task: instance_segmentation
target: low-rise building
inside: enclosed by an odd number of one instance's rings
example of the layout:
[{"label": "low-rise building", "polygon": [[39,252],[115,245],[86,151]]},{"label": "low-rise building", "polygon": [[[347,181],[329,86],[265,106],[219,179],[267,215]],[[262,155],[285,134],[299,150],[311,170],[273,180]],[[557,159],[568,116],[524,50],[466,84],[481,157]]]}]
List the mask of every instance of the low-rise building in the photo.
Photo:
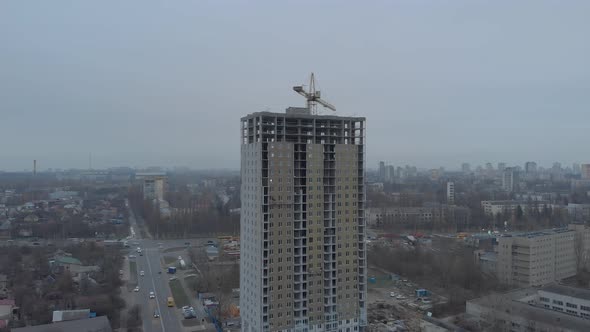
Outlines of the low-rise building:
[{"label": "low-rise building", "polygon": [[472,300],[468,300],[466,304],[466,317],[477,320],[482,330],[486,329],[492,331],[524,331],[529,332],[540,331],[590,331],[590,290],[555,284],[551,284],[540,288],[531,287],[517,290],[502,294],[495,294]]},{"label": "low-rise building", "polygon": [[468,224],[470,219],[470,212],[468,208],[458,206],[442,204],[430,204],[426,203],[423,207],[401,207],[379,208],[370,208],[368,224],[381,225],[407,224],[422,223],[450,223],[462,225]]},{"label": "low-rise building", "polygon": [[489,200],[487,201],[482,201],[481,204],[485,214],[491,216],[495,216],[499,214],[506,215],[514,215],[519,207],[519,205],[525,215],[531,210],[537,209],[541,213],[545,207],[553,207],[549,201],[535,201],[527,202],[529,201],[506,200]]}]

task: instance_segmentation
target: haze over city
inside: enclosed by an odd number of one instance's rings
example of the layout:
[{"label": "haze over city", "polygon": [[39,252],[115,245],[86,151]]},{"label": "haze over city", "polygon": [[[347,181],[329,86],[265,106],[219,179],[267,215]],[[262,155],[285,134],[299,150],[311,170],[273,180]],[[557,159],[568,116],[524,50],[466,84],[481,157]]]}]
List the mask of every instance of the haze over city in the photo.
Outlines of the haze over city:
[{"label": "haze over city", "polygon": [[164,1],[33,1],[0,0],[0,332],[504,332],[590,332],[590,149],[588,143],[590,92],[590,1],[377,0],[373,1]]},{"label": "haze over city", "polygon": [[442,166],[458,169],[463,161],[477,165],[490,161],[521,165],[531,159],[541,164],[584,162],[590,150],[585,143],[589,121],[590,45],[587,41],[589,3],[584,1],[452,2],[424,1],[355,3],[351,2],[218,2],[189,1],[159,4],[142,1],[44,2],[3,1],[0,5],[0,112],[0,170],[32,169],[32,160],[37,158],[40,168],[87,168],[90,152],[96,169],[117,166],[187,166],[193,168],[239,168],[238,118],[244,114],[259,111],[283,112],[287,106],[303,106],[305,101],[291,90],[292,85],[308,84],[309,72],[315,72],[324,97],[337,106],[337,115],[358,115],[367,117],[367,165],[374,167],[380,159],[399,165],[409,164],[427,168]]}]

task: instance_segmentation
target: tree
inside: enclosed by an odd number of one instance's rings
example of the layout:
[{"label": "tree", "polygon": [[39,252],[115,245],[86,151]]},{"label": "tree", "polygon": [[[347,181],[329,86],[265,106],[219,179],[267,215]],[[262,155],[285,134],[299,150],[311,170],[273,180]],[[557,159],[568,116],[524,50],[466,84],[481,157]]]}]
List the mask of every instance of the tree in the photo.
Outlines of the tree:
[{"label": "tree", "polygon": [[516,211],[516,219],[519,221],[521,221],[523,218],[524,213],[522,208],[521,205],[518,205]]},{"label": "tree", "polygon": [[577,273],[581,273],[585,269],[586,263],[586,255],[584,245],[584,236],[583,238],[584,233],[581,231],[577,231],[575,232],[574,241],[574,251],[576,262]]},{"label": "tree", "polygon": [[128,310],[126,323],[128,331],[134,331],[139,329],[136,329],[142,325],[141,309],[141,306],[138,304],[136,304]]}]

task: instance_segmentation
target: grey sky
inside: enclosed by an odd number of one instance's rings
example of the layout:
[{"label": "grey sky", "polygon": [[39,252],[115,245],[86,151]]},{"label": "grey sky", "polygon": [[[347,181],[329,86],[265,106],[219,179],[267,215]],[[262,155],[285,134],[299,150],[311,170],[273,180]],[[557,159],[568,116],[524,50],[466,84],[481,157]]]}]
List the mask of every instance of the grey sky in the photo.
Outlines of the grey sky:
[{"label": "grey sky", "polygon": [[337,106],[340,114],[368,117],[368,161],[373,168],[381,158],[396,165],[413,164],[423,167],[444,166],[457,169],[461,162],[481,163],[503,161],[515,165],[531,159],[547,165],[553,161],[590,161],[589,129],[590,125],[590,1],[373,1],[262,1],[4,1],[0,2],[0,170],[31,168],[32,159],[38,159],[41,168],[87,167],[88,153],[92,151],[94,167],[163,165],[182,165],[198,168],[239,168],[239,118],[247,113],[264,110],[281,111],[288,106],[304,105],[304,100],[290,89],[294,85],[304,83],[314,70],[325,98]]}]

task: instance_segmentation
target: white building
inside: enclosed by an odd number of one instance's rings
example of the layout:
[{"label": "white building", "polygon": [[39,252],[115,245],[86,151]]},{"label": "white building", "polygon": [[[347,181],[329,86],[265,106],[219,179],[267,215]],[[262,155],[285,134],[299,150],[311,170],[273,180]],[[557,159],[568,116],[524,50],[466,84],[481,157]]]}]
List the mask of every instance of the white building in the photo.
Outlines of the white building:
[{"label": "white building", "polygon": [[536,209],[540,212],[542,212],[545,206],[550,207],[554,207],[547,201],[533,201],[529,204],[530,203],[526,201],[508,200],[498,200],[496,201],[482,201],[481,204],[485,214],[491,216],[495,216],[499,214],[506,216],[510,216],[515,214],[519,206],[522,210],[525,215],[529,212],[529,209]]},{"label": "white building", "polygon": [[541,332],[558,331],[563,332],[590,331],[590,290],[555,284],[550,284],[540,288],[524,288],[501,294],[496,293],[480,298],[466,301],[466,318],[478,320],[480,330],[497,331],[532,332]]},{"label": "white building", "polygon": [[498,238],[497,276],[500,282],[523,287],[544,285],[559,280],[574,276],[577,272],[574,245],[575,231],[568,229],[554,229],[544,231],[515,234],[511,236],[503,236]]}]

